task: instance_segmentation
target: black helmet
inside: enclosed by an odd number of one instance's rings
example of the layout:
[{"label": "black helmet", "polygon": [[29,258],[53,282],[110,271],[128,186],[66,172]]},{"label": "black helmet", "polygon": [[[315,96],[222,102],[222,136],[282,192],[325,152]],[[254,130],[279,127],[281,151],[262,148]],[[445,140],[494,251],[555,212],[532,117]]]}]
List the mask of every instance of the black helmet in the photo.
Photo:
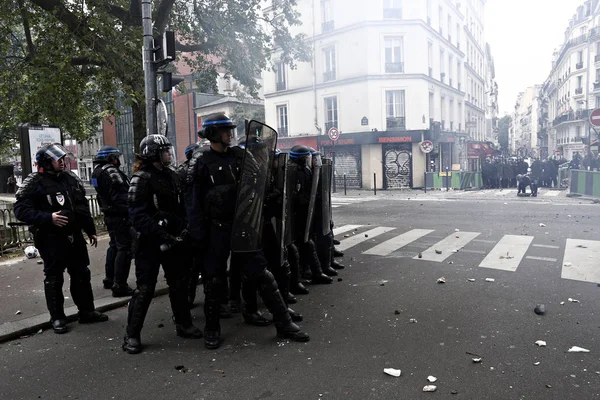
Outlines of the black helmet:
[{"label": "black helmet", "polygon": [[295,162],[300,165],[305,166],[310,168],[311,164],[311,152],[309,147],[304,145],[295,145],[290,149],[289,158]]},{"label": "black helmet", "polygon": [[172,145],[168,138],[163,135],[153,134],[147,136],[141,141],[140,146],[140,153],[139,155],[142,159],[150,161],[159,161],[165,164],[170,164],[170,162],[167,162],[161,158],[161,152],[165,150],[172,150]]},{"label": "black helmet", "polygon": [[59,143],[55,143],[53,144],[49,144],[42,147],[37,151],[35,156],[35,160],[39,168],[49,168],[52,161],[57,161],[71,153]]},{"label": "black helmet", "polygon": [[187,159],[190,160],[195,150],[199,148],[200,146],[199,144],[195,143],[188,145],[185,150],[184,153]]},{"label": "black helmet", "polygon": [[321,167],[322,165],[321,153],[313,148],[309,146],[308,147],[309,151],[310,150],[312,158],[312,166],[315,167]]},{"label": "black helmet", "polygon": [[105,145],[98,150],[97,154],[96,161],[101,162],[111,162],[116,159],[118,160],[121,154],[120,150],[117,148],[113,146],[107,145]]},{"label": "black helmet", "polygon": [[226,114],[222,113],[216,113],[208,116],[203,120],[202,127],[202,131],[198,133],[202,137],[207,139],[212,142],[220,142],[221,138],[221,129],[233,129],[237,127],[230,118]]}]

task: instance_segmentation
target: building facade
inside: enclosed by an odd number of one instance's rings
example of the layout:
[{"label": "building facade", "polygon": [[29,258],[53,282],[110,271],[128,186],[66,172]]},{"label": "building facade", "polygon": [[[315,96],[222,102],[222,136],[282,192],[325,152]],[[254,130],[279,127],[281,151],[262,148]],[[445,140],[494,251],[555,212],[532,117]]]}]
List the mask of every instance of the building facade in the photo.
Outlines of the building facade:
[{"label": "building facade", "polygon": [[[577,10],[566,29],[564,43],[554,53],[551,72],[542,88],[539,127],[541,147],[550,156],[564,157],[570,161],[576,152],[583,156],[588,152],[589,113],[594,109],[600,107],[600,5],[598,0],[586,0]],[[592,143],[596,138],[595,134],[591,133]],[[597,147],[592,146],[592,150],[597,152]]]},{"label": "building facade", "polygon": [[486,83],[485,87],[487,104],[486,105],[486,114],[485,112],[486,124],[485,141],[492,142],[495,147],[499,147],[498,137],[499,131],[499,114],[498,91],[498,85],[495,78],[495,67],[489,44],[486,44]]},{"label": "building facade", "polygon": [[[457,1],[453,0],[381,0],[356,2],[349,8],[342,0],[299,0],[298,5],[303,25],[299,28],[312,39],[313,59],[311,63],[299,63],[293,70],[275,55],[272,61],[274,68],[263,73],[266,122],[280,131],[280,148],[289,148],[296,144],[310,145],[335,158],[337,186],[343,185],[343,176],[348,187],[367,188],[395,188],[424,186],[424,171],[468,170],[468,148],[470,140],[483,141],[486,135],[486,76],[483,27],[484,0]],[[425,153],[420,145],[425,141],[433,141],[433,151]],[[341,133],[335,143],[328,135],[332,128]]]},{"label": "building facade", "polygon": [[525,91],[520,93],[515,104],[515,109],[512,120],[512,129],[515,134],[511,137],[512,142],[510,145],[513,154],[523,158],[538,158],[541,156],[539,131],[540,132],[540,123],[541,97],[542,88],[541,85],[535,85],[526,89]]},{"label": "building facade", "polygon": [[83,181],[88,183],[91,181],[92,173],[94,168],[93,161],[96,156],[99,149],[104,146],[103,131],[103,126],[101,125],[94,136],[85,141],[77,143],[78,157],[78,164],[79,176]]}]

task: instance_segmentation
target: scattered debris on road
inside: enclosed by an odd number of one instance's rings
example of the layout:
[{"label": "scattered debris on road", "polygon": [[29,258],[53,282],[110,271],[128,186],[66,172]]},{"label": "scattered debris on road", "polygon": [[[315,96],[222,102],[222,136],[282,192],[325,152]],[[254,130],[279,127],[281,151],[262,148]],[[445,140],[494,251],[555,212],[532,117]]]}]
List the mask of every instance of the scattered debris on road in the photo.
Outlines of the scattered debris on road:
[{"label": "scattered debris on road", "polygon": [[568,301],[574,303],[580,303],[580,301],[576,299],[570,298],[569,297]]},{"label": "scattered debris on road", "polygon": [[590,350],[583,348],[582,348],[578,346],[573,346],[567,351],[570,353],[589,353],[590,351]]},{"label": "scattered debris on road", "polygon": [[37,263],[39,265],[43,264],[43,260],[38,260]]},{"label": "scattered debris on road", "polygon": [[423,258],[422,257],[422,253],[419,253],[418,256],[419,259]]},{"label": "scattered debris on road", "polygon": [[482,362],[482,358],[472,358],[473,363],[480,363]]},{"label": "scattered debris on road", "polygon": [[433,383],[437,381],[437,378],[433,376],[431,376],[431,375],[427,377],[427,380],[431,383]]},{"label": "scattered debris on road", "polygon": [[401,375],[401,370],[399,369],[389,368],[385,368],[384,371],[385,374],[396,377],[400,377]]},{"label": "scattered debris on road", "polygon": [[417,323],[417,320],[413,318],[410,318],[409,321],[411,323]]},{"label": "scattered debris on road", "polygon": [[539,340],[535,342],[536,345],[540,347],[546,347],[547,344],[546,341]]},{"label": "scattered debris on road", "polygon": [[571,267],[572,265],[572,263],[570,262],[565,262],[564,265],[566,267]]},{"label": "scattered debris on road", "polygon": [[538,362],[534,362],[533,365],[535,366],[539,366],[540,364],[539,360]]},{"label": "scattered debris on road", "polygon": [[547,226],[543,223],[540,223],[539,226],[541,227],[545,227]]},{"label": "scattered debris on road", "polygon": [[460,230],[459,229],[455,229],[455,232],[459,232]]},{"label": "scattered debris on road", "polygon": [[20,315],[22,313],[21,310],[17,310],[15,313],[15,315]]},{"label": "scattered debris on road", "polygon": [[495,279],[493,278],[486,278],[485,281],[488,282],[495,282]]},{"label": "scattered debris on road", "polygon": [[343,280],[343,278],[338,278],[337,280],[338,282],[342,282]]},{"label": "scattered debris on road", "polygon": [[441,277],[437,279],[437,283],[439,284],[443,284],[447,282],[446,281],[445,277]]},{"label": "scattered debris on road", "polygon": [[435,392],[437,389],[438,388],[434,385],[427,385],[423,387],[423,392]]},{"label": "scattered debris on road", "polygon": [[534,310],[535,314],[540,315],[544,315],[546,311],[545,305],[543,304],[537,304]]},{"label": "scattered debris on road", "polygon": [[189,371],[188,368],[187,368],[183,365],[177,365],[176,364],[175,369],[180,372],[185,373]]},{"label": "scattered debris on road", "polygon": [[560,305],[564,305],[565,303],[563,300],[561,303],[560,301]]},{"label": "scattered debris on road", "polygon": [[164,326],[164,324],[160,323],[159,325],[158,323],[158,328],[163,328]]},{"label": "scattered debris on road", "polygon": [[402,313],[398,310],[395,310],[394,313],[395,315],[399,315]]},{"label": "scattered debris on road", "polygon": [[442,254],[442,250],[437,250],[436,248],[435,253],[438,254]]},{"label": "scattered debris on road", "polygon": [[476,280],[472,278],[468,278],[467,281],[470,282],[475,282]]}]

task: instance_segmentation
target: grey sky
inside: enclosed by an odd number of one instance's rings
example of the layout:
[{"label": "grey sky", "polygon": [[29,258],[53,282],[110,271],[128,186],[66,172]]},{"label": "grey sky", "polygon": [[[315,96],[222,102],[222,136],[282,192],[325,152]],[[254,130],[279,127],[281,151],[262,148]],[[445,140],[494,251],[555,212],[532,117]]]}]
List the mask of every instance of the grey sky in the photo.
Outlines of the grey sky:
[{"label": "grey sky", "polygon": [[584,3],[584,0],[489,0],[486,4],[485,27],[485,39],[490,45],[495,64],[496,75],[499,91],[499,98],[500,116],[513,110],[519,92],[524,91],[526,87],[543,83],[550,72],[553,50],[563,43],[564,33],[570,19],[575,13],[578,6]]}]

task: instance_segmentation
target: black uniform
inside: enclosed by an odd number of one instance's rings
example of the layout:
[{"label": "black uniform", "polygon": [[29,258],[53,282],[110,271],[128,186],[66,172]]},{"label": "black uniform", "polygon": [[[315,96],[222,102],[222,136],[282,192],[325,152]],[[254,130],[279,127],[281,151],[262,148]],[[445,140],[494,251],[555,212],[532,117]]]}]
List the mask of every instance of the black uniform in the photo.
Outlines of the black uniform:
[{"label": "black uniform", "polygon": [[[67,320],[64,311],[64,298],[62,290],[65,268],[70,276],[70,291],[74,302],[78,308],[81,323],[92,316],[93,322],[109,319],[95,311],[88,254],[82,230],[89,236],[96,236],[96,228],[90,212],[83,185],[79,178],[71,172],[63,172],[56,174],[48,172],[36,172],[28,176],[17,193],[14,207],[15,217],[29,225],[34,238],[34,242],[44,262],[44,289],[48,309],[53,322]],[[62,228],[53,224],[52,215],[56,211],[69,218],[68,224]],[[56,333],[66,332],[66,326],[62,325],[64,330]]]},{"label": "black uniform", "polygon": [[186,337],[199,337],[199,332],[194,332],[187,298],[189,277],[190,243],[186,236],[186,227],[185,210],[181,194],[178,175],[171,169],[167,167],[159,169],[152,165],[147,165],[133,174],[129,194],[129,215],[134,228],[139,234],[139,241],[135,256],[135,267],[137,287],[129,304],[129,311],[127,331],[127,338],[139,338],[146,314],[154,294],[160,267],[162,265],[169,288],[169,296],[178,335]]},{"label": "black uniform", "polygon": [[112,163],[102,162],[96,166],[92,175],[92,183],[96,190],[99,205],[104,215],[104,219],[110,238],[106,256],[104,284],[106,288],[112,288],[114,296],[131,295],[131,290],[127,284],[132,257],[131,248],[133,240],[131,226],[128,216],[127,195],[129,188],[129,178]]}]

